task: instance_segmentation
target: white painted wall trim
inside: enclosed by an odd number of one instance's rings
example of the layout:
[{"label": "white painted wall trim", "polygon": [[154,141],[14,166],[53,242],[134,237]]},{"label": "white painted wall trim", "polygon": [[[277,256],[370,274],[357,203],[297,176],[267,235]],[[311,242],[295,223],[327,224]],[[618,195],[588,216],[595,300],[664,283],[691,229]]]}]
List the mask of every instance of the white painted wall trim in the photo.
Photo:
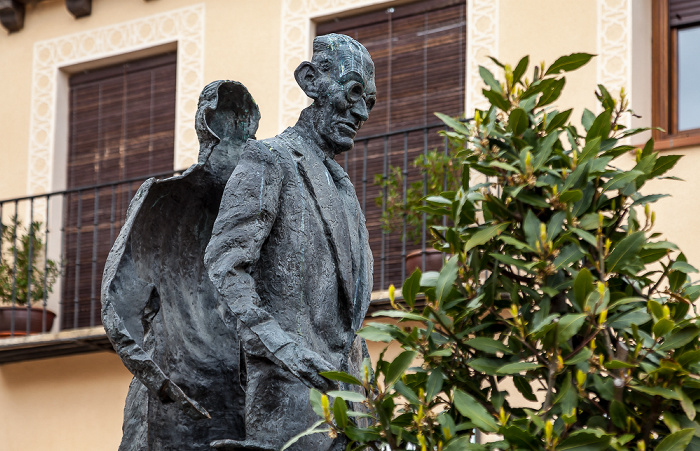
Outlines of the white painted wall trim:
[{"label": "white painted wall trim", "polygon": [[62,163],[65,168],[65,154],[67,147],[67,131],[62,129],[66,122],[65,117],[59,118],[59,112],[64,112],[67,93],[61,91],[67,88],[65,72],[74,66],[136,52],[171,43],[177,43],[176,132],[175,137],[175,168],[185,168],[196,161],[198,152],[197,138],[193,127],[199,93],[203,85],[204,57],[204,3],[192,6],[117,24],[37,42],[33,50],[32,88],[28,164],[28,194],[39,194],[63,188],[64,181],[54,177],[53,167]]}]

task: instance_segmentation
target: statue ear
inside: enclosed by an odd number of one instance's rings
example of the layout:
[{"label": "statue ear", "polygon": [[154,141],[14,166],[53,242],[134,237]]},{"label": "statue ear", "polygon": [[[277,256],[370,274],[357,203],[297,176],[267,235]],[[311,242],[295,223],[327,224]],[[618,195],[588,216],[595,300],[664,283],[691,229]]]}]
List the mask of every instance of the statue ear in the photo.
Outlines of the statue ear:
[{"label": "statue ear", "polygon": [[294,75],[297,82],[307,96],[313,99],[317,99],[318,95],[319,69],[312,62],[305,61],[300,64],[295,71]]}]

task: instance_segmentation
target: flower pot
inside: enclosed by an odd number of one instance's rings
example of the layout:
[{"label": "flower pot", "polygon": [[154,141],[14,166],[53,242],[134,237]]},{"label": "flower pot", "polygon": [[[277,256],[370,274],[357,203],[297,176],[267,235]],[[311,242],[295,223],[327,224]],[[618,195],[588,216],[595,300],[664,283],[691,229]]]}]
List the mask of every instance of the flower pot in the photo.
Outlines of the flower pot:
[{"label": "flower pot", "polygon": [[[429,248],[424,251],[420,250],[414,251],[407,254],[405,260],[406,274],[407,276],[413,273],[416,268],[421,268],[421,272],[432,271],[439,271],[443,265],[443,253],[433,248]],[[425,253],[425,268],[422,267],[422,257]]]},{"label": "flower pot", "polygon": [[[51,330],[56,313],[40,308],[30,308],[29,310],[24,306],[16,306],[14,307],[0,307],[0,337],[8,337],[13,336],[12,332],[13,318],[14,315],[14,336],[22,336],[27,335],[27,323],[29,323],[29,333],[32,334],[47,332]],[[45,329],[43,326],[43,316],[45,311],[46,317]]]}]

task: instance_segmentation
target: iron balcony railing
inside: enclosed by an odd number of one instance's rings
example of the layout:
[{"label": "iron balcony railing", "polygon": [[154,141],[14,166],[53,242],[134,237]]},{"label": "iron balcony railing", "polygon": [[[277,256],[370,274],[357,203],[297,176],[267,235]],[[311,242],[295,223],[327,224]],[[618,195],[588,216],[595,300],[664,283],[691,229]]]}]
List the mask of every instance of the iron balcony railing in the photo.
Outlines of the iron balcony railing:
[{"label": "iron balcony railing", "polygon": [[[123,223],[129,202],[142,182],[151,177],[168,177],[183,171],[174,171],[96,185],[0,201],[0,218],[3,232],[0,239],[0,336],[12,336],[97,326],[101,325],[100,308],[100,285],[106,257]],[[430,241],[425,214],[419,212],[419,230],[411,234],[409,216],[399,218],[399,227],[389,231],[382,225],[382,215],[386,211],[389,188],[381,183],[390,177],[390,167],[398,167],[401,178],[400,192],[404,202],[410,186],[414,181],[426,183],[428,175],[410,163],[417,157],[435,149],[447,153],[447,141],[436,132],[445,126],[436,125],[400,129],[392,133],[358,137],[354,150],[339,158],[355,187],[362,209],[365,213],[375,265],[374,291],[384,291],[391,284],[400,285],[407,275],[406,257],[412,252],[418,254],[418,266],[425,267]],[[23,320],[29,315],[37,316],[37,326]],[[418,236],[417,240],[407,240],[407,235]]]}]

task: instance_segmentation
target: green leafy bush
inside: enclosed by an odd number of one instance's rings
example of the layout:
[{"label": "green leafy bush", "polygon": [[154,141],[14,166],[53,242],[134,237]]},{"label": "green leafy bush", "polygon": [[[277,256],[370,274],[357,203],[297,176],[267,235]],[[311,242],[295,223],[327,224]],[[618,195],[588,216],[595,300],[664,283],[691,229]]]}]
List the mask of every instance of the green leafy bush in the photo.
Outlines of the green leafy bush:
[{"label": "green leafy bush", "polygon": [[41,223],[36,221],[32,223],[30,228],[24,231],[20,220],[13,216],[10,225],[0,224],[1,229],[0,238],[2,245],[2,251],[0,255],[0,304],[15,305],[25,305],[29,302],[42,302],[45,296],[52,292],[53,286],[60,272],[59,264],[52,259],[44,260],[44,243],[41,238]]},{"label": "green leafy bush", "polygon": [[[351,449],[408,449],[454,451],[468,449],[694,449],[700,447],[700,426],[696,417],[700,399],[700,331],[694,304],[700,293],[700,286],[690,284],[688,274],[696,271],[675,246],[654,230],[655,215],[649,206],[663,196],[640,191],[647,181],[664,178],[680,157],[655,153],[652,140],[638,150],[621,140],[640,131],[625,128],[624,117],[630,113],[624,91],[615,100],[602,85],[596,93],[602,112],[584,111],[580,128],[569,123],[572,110],[558,111],[550,107],[565,86],[564,74],[587,63],[592,55],[574,54],[560,58],[550,67],[535,67],[531,82],[524,78],[529,63],[526,56],[513,68],[495,61],[505,74],[502,82],[485,68],[480,68],[490,109],[478,112],[470,125],[444,117],[452,131],[446,132],[464,169],[462,180],[445,192],[430,192],[425,210],[448,217],[450,226],[434,226],[437,248],[453,255],[439,273],[414,273],[403,283],[401,303],[392,301],[393,309],[375,315],[400,319],[400,323],[374,323],[359,332],[368,340],[400,343],[404,351],[390,362],[381,358],[362,380],[331,372],[325,376],[355,386],[356,392],[330,392],[329,397],[315,393],[311,399],[323,418],[315,431],[348,436]],[[479,445],[471,442],[476,431],[493,434],[494,443]],[[486,175],[486,183],[469,183],[470,172]],[[631,169],[620,169],[623,154],[635,163]],[[361,402],[364,407],[349,409],[343,400]]]},{"label": "green leafy bush", "polygon": [[[418,209],[424,206],[424,200],[426,193],[441,192],[445,186],[453,186],[461,181],[462,166],[456,158],[455,152],[457,148],[451,147],[447,153],[436,150],[432,150],[420,155],[413,160],[412,165],[425,175],[424,180],[415,181],[408,185],[402,167],[390,165],[385,179],[382,173],[375,175],[375,184],[383,189],[375,200],[378,207],[382,207],[381,223],[384,230],[389,233],[402,230],[406,221],[406,234],[404,238],[416,244],[420,243],[423,236],[423,214],[417,214]],[[441,212],[434,212],[430,210],[425,212],[426,228],[441,224],[444,216]],[[406,193],[404,197],[404,184],[406,184]]]}]

